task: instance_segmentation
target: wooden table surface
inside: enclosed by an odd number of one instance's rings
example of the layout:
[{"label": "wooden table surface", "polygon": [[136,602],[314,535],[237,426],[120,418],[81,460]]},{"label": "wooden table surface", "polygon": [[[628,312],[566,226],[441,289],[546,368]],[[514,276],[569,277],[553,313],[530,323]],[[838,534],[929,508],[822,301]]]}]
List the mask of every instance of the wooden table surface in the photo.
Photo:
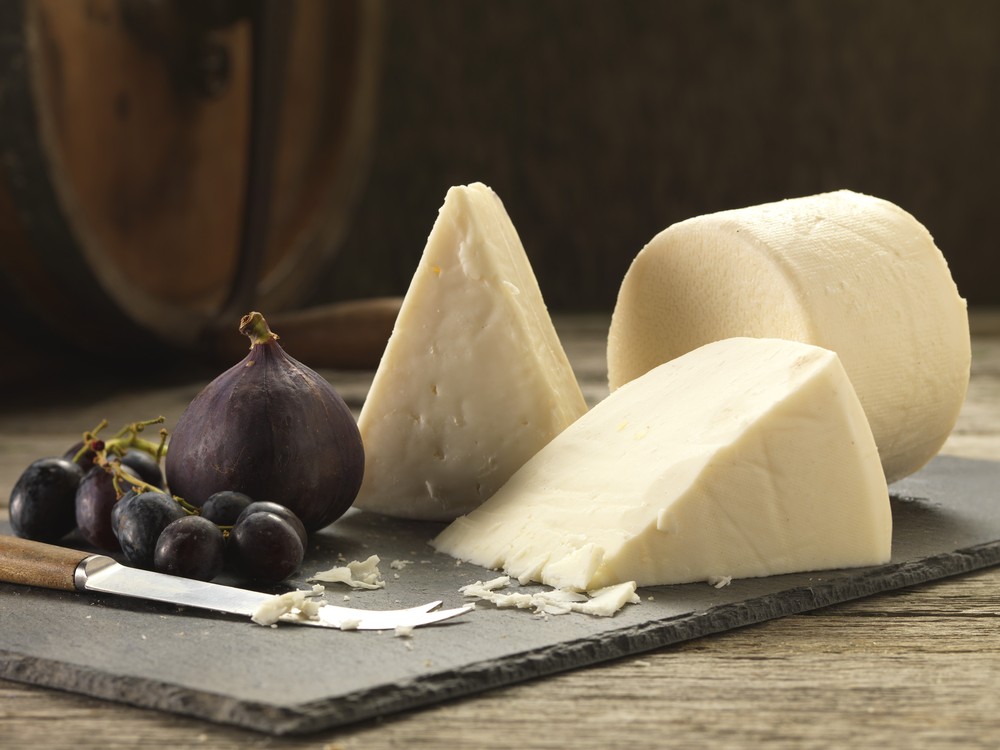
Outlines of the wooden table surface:
[{"label": "wooden table surface", "polygon": [[[322,734],[300,738],[279,738],[7,681],[0,681],[0,746],[6,749],[91,748],[366,748],[520,748],[771,747],[1000,748],[1000,568],[993,568],[715,635],[640,655]],[[163,414],[169,427],[205,381],[199,376],[128,389],[112,385],[66,390],[58,400],[25,398],[15,410],[7,393],[0,423],[0,507],[18,475],[33,458],[60,453],[84,430],[106,417],[113,425]],[[965,408],[942,453],[1000,460],[1000,311],[973,311],[973,376]],[[556,321],[590,402],[604,396],[604,341],[608,320],[599,317]],[[355,409],[361,404],[371,373],[325,372]]]}]

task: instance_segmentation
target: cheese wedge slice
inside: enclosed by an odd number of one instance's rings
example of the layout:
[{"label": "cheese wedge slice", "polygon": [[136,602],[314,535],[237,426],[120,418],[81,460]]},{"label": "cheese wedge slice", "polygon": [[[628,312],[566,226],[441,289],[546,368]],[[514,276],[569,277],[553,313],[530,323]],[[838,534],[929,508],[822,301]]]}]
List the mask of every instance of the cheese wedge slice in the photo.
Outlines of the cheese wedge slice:
[{"label": "cheese wedge slice", "polygon": [[891,517],[887,487],[865,414],[836,354],[812,345],[777,339],[736,338],[713,343],[659,366],[612,393],[530,459],[490,500],[445,528],[432,543],[441,552],[518,578],[562,588],[589,590],[632,580],[641,586],[718,580],[885,563],[890,557]]},{"label": "cheese wedge slice", "polygon": [[925,228],[908,213],[886,201],[846,190],[697,217],[674,225],[657,235],[635,258],[621,285],[609,333],[608,352],[609,385],[613,390],[659,364],[709,342],[736,336],[791,338],[837,351],[869,418],[889,483],[915,472],[939,451],[955,424],[967,390],[970,364],[970,342],[966,304],[958,293],[944,257]]},{"label": "cheese wedge slice", "polygon": [[497,195],[483,184],[454,187],[448,192],[401,307],[399,315],[358,420],[366,454],[366,471],[355,507],[398,517],[427,520],[449,520],[476,507],[498,489],[519,466],[587,410],[581,390],[557,335],[517,232]]}]

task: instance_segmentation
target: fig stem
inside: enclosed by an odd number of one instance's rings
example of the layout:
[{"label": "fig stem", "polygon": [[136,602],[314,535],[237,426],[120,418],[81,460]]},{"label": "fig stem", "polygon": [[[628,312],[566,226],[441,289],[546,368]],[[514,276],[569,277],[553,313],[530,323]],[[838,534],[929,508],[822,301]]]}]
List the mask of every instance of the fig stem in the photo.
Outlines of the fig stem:
[{"label": "fig stem", "polygon": [[265,344],[278,339],[278,335],[271,331],[263,315],[259,312],[253,311],[243,316],[240,322],[239,331],[250,339],[251,346]]}]

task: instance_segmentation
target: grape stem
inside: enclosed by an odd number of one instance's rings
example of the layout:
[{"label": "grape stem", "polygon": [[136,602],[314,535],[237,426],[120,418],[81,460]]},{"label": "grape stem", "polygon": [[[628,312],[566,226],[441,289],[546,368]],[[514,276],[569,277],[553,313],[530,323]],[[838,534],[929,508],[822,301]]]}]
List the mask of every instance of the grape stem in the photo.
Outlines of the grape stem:
[{"label": "grape stem", "polygon": [[79,463],[88,451],[98,452],[104,450],[105,446],[104,442],[98,438],[98,433],[103,429],[109,425],[107,419],[102,419],[100,423],[92,430],[84,432],[82,438],[83,445],[73,458],[73,463]]},{"label": "grape stem", "polygon": [[160,430],[160,440],[155,442],[139,437],[138,433],[142,431],[149,426],[163,423],[166,419],[162,416],[153,419],[130,423],[122,427],[116,435],[105,443],[105,448],[115,454],[123,455],[126,450],[131,447],[137,448],[148,453],[158,460],[165,456],[167,451],[167,432],[164,428]]},{"label": "grape stem", "polygon": [[[87,451],[93,451],[95,455],[95,464],[112,473],[112,483],[118,500],[126,493],[122,486],[122,482],[129,484],[132,488],[142,492],[162,492],[164,491],[122,470],[120,461],[112,463],[108,459],[108,454],[119,457],[123,456],[128,448],[137,448],[151,455],[159,461],[167,454],[168,431],[162,427],[159,432],[159,441],[155,442],[138,436],[147,427],[165,422],[165,417],[160,416],[155,418],[126,424],[113,437],[106,441],[97,438],[97,434],[108,425],[107,419],[102,420],[92,431],[84,433],[83,447],[74,457],[74,461],[79,461]],[[189,515],[200,515],[200,509],[178,496],[170,495]]]},{"label": "grape stem", "polygon": [[[114,485],[117,497],[120,498],[124,493],[121,489],[119,482],[123,480],[135,488],[144,492],[152,492],[163,493],[163,490],[148,483],[121,470],[120,465],[110,467],[114,475],[112,480]],[[190,515],[199,515],[201,510],[179,496],[171,495],[172,499],[176,502]],[[103,465],[108,466],[107,462]]]}]

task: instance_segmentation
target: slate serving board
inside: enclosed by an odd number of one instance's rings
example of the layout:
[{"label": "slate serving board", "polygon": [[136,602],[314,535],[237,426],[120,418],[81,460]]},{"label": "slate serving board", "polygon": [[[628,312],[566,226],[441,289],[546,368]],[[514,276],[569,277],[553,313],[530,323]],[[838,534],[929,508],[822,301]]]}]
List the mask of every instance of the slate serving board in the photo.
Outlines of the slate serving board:
[{"label": "slate serving board", "polygon": [[[607,619],[578,614],[540,618],[525,610],[498,610],[486,602],[457,622],[416,630],[410,639],[387,632],[347,632],[295,626],[262,629],[246,620],[137,601],[0,584],[0,677],[277,734],[307,733],[417,707],[746,625],[1000,563],[1000,462],[940,457],[919,473],[892,486],[894,527],[892,562],[879,567],[740,580],[718,590],[704,583],[640,589],[642,601]],[[350,561],[378,553],[387,586],[382,590],[361,593],[331,586],[326,599],[339,604],[347,593],[352,607],[390,608],[443,599],[445,607],[462,604],[459,587],[497,574],[435,553],[427,544],[440,525],[405,523],[354,512],[317,536],[296,585],[305,586],[305,575],[336,565],[338,553]],[[389,567],[392,560],[413,561],[396,571]]]}]

